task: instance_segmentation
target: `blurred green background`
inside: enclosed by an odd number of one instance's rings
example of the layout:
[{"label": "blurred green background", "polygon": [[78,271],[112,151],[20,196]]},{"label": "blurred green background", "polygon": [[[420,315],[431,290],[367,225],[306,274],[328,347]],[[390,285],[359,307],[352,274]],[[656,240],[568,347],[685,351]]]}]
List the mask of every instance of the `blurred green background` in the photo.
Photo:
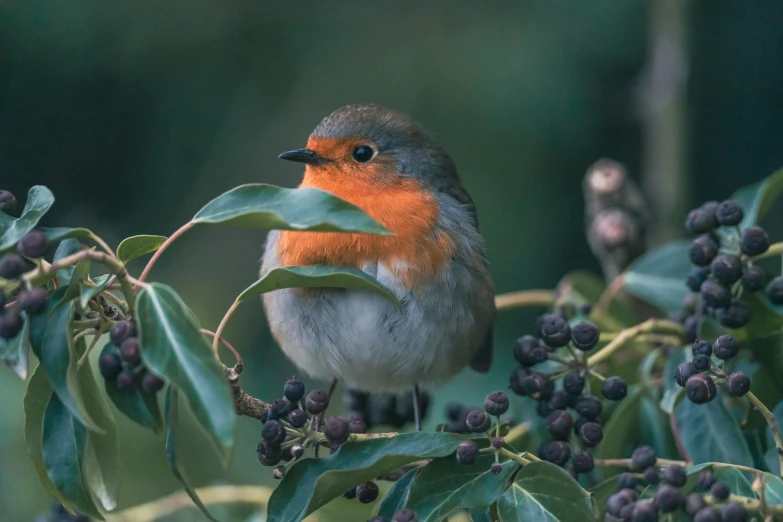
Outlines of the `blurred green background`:
[{"label": "blurred green background", "polygon": [[[645,1],[479,2],[209,2],[200,0],[155,2],[47,1],[0,1],[0,185],[23,198],[30,185],[46,184],[58,199],[45,224],[91,227],[113,245],[133,234],[170,234],[209,199],[239,184],[257,181],[297,186],[303,168],[276,160],[278,152],[302,146],[319,119],[346,103],[377,102],[409,114],[433,131],[453,157],[477,205],[498,291],[551,287],[570,269],[600,270],[584,239],[581,179],[589,164],[604,156],[623,162],[659,203],[662,237],[678,234],[686,206],[725,196],[783,166],[783,4],[776,0]],[[173,285],[208,327],[214,328],[236,294],[255,279],[264,237],[259,231],[202,228],[189,233],[162,257],[151,277]],[[0,512],[3,520],[27,521],[49,504],[26,458],[21,432],[23,383],[2,372],[3,404],[0,417]],[[251,393],[271,399],[294,370],[271,340],[259,302],[241,307],[226,333],[247,359],[244,387]],[[272,484],[271,473],[255,459],[260,426],[243,417],[233,463],[226,472],[198,432],[182,441],[182,456],[195,484]],[[123,508],[169,493],[179,486],[166,467],[161,441],[129,423],[123,423],[124,481],[121,500]],[[506,386],[512,340],[533,327],[533,311],[504,313],[497,324],[495,372],[481,377],[467,371],[439,392],[427,424],[439,423],[446,399],[477,403],[487,392]],[[190,510],[178,520],[202,520]],[[226,514],[228,520],[242,520],[237,511]]]}]

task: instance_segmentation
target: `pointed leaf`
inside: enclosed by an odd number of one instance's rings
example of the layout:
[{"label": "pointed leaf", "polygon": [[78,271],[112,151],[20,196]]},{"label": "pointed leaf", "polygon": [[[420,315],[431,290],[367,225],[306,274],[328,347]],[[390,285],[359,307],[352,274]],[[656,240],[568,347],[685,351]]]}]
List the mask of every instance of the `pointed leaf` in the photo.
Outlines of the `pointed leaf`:
[{"label": "pointed leaf", "polygon": [[117,256],[120,261],[127,263],[132,260],[145,255],[157,251],[167,238],[165,236],[151,235],[138,235],[124,239],[117,248]]},{"label": "pointed leaf", "polygon": [[197,494],[195,490],[190,484],[189,480],[184,470],[180,468],[176,455],[175,442],[178,419],[178,396],[177,389],[172,386],[168,386],[166,393],[165,403],[166,417],[166,455],[171,469],[176,478],[181,482],[183,488],[194,503],[201,511],[205,517],[214,522],[218,522],[210,513]]},{"label": "pointed leaf", "polygon": [[642,434],[642,442],[651,446],[655,449],[656,455],[660,458],[675,459],[679,456],[676,447],[676,443],[673,438],[669,424],[668,416],[661,411],[658,405],[654,400],[647,396],[643,396],[641,400],[639,413],[640,421],[640,427]]},{"label": "pointed leaf", "polygon": [[746,214],[740,226],[741,230],[760,222],[783,190],[783,170],[779,170],[760,182],[744,187],[735,192],[730,198],[740,204]]},{"label": "pointed leaf", "polygon": [[29,341],[30,325],[25,313],[23,315],[24,322],[22,330],[12,339],[6,339],[0,338],[0,357],[14,372],[19,377],[24,380],[27,378],[28,367],[29,349],[30,344]]},{"label": "pointed leaf", "polygon": [[389,439],[374,439],[344,444],[335,454],[319,459],[308,459],[297,462],[287,473],[270,498],[267,517],[276,522],[297,522],[351,488],[417,460],[443,457],[453,454],[464,437],[455,434],[415,432],[399,435]]},{"label": "pointed leaf", "polygon": [[[604,438],[595,450],[595,457],[601,459],[613,459],[626,457],[629,449],[637,445],[639,438],[639,404],[642,397],[642,390],[638,388],[632,388],[625,399],[619,403],[604,427]],[[619,473],[622,469],[606,467],[601,469],[602,476],[607,477]]]},{"label": "pointed leaf", "polygon": [[498,502],[498,510],[501,520],[506,521],[566,522],[592,522],[593,516],[591,503],[586,493],[564,470],[552,464],[541,461],[526,465],[519,473],[511,486]]},{"label": "pointed leaf", "polygon": [[[157,397],[156,395],[144,393],[136,387],[123,390],[119,389],[115,380],[104,381],[107,395],[121,413],[142,426],[150,429],[159,436],[163,434],[163,421]],[[101,355],[116,350],[111,343],[107,343],[103,349]]]},{"label": "pointed leaf", "polygon": [[343,268],[339,269],[326,265],[316,265],[312,266],[294,266],[277,268],[270,271],[240,294],[236,301],[241,302],[250,298],[272,291],[284,288],[296,288],[300,287],[309,288],[346,288],[371,292],[378,294],[389,300],[401,311],[402,307],[396,295],[389,289],[361,270],[350,268]]},{"label": "pointed leaf", "polygon": [[[776,444],[771,430],[768,425],[765,429],[766,435],[766,443],[767,451],[764,457],[764,461],[769,471],[775,475],[781,475],[779,456],[776,449]],[[772,412],[779,426],[783,425],[783,401],[780,401],[775,407]]]},{"label": "pointed leaf", "polygon": [[410,493],[410,487],[420,468],[415,468],[405,473],[400,479],[396,481],[386,494],[378,508],[377,515],[384,516],[389,519],[398,511],[404,508],[407,504]]},{"label": "pointed leaf", "polygon": [[28,197],[21,215],[17,218],[13,218],[4,213],[0,212],[0,254],[15,248],[16,243],[28,232],[34,229],[40,219],[50,208],[54,202],[54,196],[48,188],[39,185],[31,188],[28,192]]},{"label": "pointed leaf", "polygon": [[768,504],[774,506],[778,506],[783,505],[783,481],[780,477],[767,473],[763,473],[763,478],[762,476],[765,494],[765,499]]},{"label": "pointed leaf", "polygon": [[[60,243],[54,255],[53,263],[56,263],[61,260],[82,250],[82,244],[77,238],[69,238]],[[70,285],[71,278],[75,268],[71,266],[58,270],[57,275],[57,282],[60,287]]]},{"label": "pointed leaf", "polygon": [[[82,283],[80,286],[79,305],[83,311],[87,307],[90,300],[103,293],[105,289],[109,286],[110,277],[100,278],[94,280],[95,286],[88,286]],[[101,282],[97,280],[101,278]]]},{"label": "pointed leaf", "polygon": [[688,252],[691,241],[675,241],[647,253],[640,257],[631,264],[623,275],[623,288],[639,298],[668,311],[677,311],[682,307],[682,303],[688,291],[685,282],[692,269]]},{"label": "pointed leaf", "polygon": [[62,241],[66,239],[75,238],[82,238],[89,237],[92,233],[89,229],[83,228],[53,227],[38,227],[38,229],[46,234],[50,244]]},{"label": "pointed leaf", "polygon": [[228,461],[234,441],[233,429],[235,421],[234,407],[227,379],[223,373],[222,366],[182,301],[171,287],[160,284],[150,284],[142,289],[137,300],[137,315],[143,359],[148,368],[178,388],[187,400],[196,418],[217,446],[224,460]]},{"label": "pointed leaf", "polygon": [[311,188],[287,189],[265,184],[249,184],[237,187],[223,194],[210,202],[197,213],[191,221],[195,223],[220,224],[252,228],[301,230],[339,232],[356,232],[383,235],[391,235],[384,227],[358,207],[322,190]]},{"label": "pointed leaf", "polygon": [[667,414],[673,413],[676,407],[685,397],[685,388],[677,388],[675,389],[667,389],[664,394],[659,404],[660,410]]}]

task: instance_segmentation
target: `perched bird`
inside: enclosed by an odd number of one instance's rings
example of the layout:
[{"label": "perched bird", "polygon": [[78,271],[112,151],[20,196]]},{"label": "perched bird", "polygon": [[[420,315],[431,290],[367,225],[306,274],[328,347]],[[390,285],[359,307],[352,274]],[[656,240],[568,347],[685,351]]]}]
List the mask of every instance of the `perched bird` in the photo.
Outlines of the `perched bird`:
[{"label": "perched bird", "polygon": [[321,121],[310,136],[306,147],[282,153],[279,158],[306,164],[302,187],[314,187],[331,193],[359,207],[392,232],[392,236],[324,232],[274,231],[268,235],[260,275],[278,267],[315,264],[359,268],[393,291],[403,306],[401,314],[389,300],[373,293],[350,289],[285,289],[267,293],[263,299],[271,332],[286,355],[306,374],[324,380],[340,379],[351,387],[371,392],[414,388],[414,412],[418,407],[418,385],[444,383],[467,365],[485,374],[491,366],[494,316],[494,288],[486,267],[484,240],[479,233],[475,207],[459,178],[452,160],[431,135],[409,117],[377,105],[351,105],[339,109]]}]

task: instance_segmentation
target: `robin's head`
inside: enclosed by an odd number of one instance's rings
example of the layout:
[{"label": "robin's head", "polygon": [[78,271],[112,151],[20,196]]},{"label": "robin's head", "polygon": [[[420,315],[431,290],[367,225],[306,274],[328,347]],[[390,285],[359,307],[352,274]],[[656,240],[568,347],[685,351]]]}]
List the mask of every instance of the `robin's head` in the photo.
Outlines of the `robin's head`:
[{"label": "robin's head", "polygon": [[306,148],[293,150],[281,154],[279,158],[306,164],[306,177],[318,178],[329,177],[331,182],[366,182],[375,185],[385,185],[394,184],[407,177],[415,179],[425,185],[436,186],[454,175],[454,166],[448,155],[422,127],[408,117],[378,105],[350,105],[340,109],[323,119],[310,136]]}]

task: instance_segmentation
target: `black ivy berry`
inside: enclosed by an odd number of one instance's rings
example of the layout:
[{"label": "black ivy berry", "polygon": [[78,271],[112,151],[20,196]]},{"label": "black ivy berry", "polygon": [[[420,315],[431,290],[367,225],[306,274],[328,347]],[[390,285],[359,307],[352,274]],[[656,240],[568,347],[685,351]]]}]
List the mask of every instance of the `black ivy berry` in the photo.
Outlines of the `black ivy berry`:
[{"label": "black ivy berry", "polygon": [[547,360],[548,354],[547,348],[536,338],[530,335],[526,335],[516,340],[513,351],[514,358],[522,365],[528,367],[541,363]]},{"label": "black ivy berry", "polygon": [[414,511],[406,508],[396,512],[391,522],[418,522],[418,517]]},{"label": "black ivy berry", "polygon": [[615,401],[621,400],[627,396],[627,384],[621,377],[613,376],[604,380],[602,384],[602,394],[607,399]]},{"label": "black ivy berry", "polygon": [[748,518],[748,513],[745,507],[739,503],[735,502],[732,502],[723,507],[722,514],[722,522],[746,522]]},{"label": "black ivy berry", "polygon": [[20,256],[16,254],[7,254],[0,258],[0,278],[3,278],[11,280],[19,278],[20,276],[24,274],[26,267],[24,259]]},{"label": "black ivy berry", "polygon": [[273,477],[278,480],[280,480],[285,477],[286,467],[281,465],[274,468],[273,473]]},{"label": "black ivy berry", "polygon": [[495,391],[486,396],[484,403],[484,409],[489,415],[498,416],[505,414],[509,407],[509,400],[507,395],[501,391]]},{"label": "black ivy berry", "polygon": [[729,488],[726,484],[719,482],[715,482],[712,486],[710,490],[711,494],[716,500],[720,501],[724,501],[729,498],[730,492]]},{"label": "black ivy berry", "polygon": [[276,466],[282,459],[282,453],[279,446],[271,444],[264,440],[261,440],[257,448],[257,455],[262,465],[269,466]]},{"label": "black ivy berry", "polygon": [[631,518],[631,522],[656,522],[659,520],[657,506],[651,502],[637,502],[634,506]]},{"label": "black ivy berry", "polygon": [[295,428],[299,428],[303,427],[306,423],[308,419],[307,414],[303,410],[299,409],[295,409],[289,413],[289,421],[291,425]]},{"label": "black ivy berry", "polygon": [[553,348],[558,348],[564,346],[569,342],[571,334],[569,325],[564,318],[553,314],[547,314],[540,319],[540,328],[542,339],[547,345]]},{"label": "black ivy berry", "polygon": [[573,420],[570,414],[562,410],[555,410],[547,417],[546,424],[547,428],[552,436],[556,439],[561,440],[566,440],[573,426]]},{"label": "black ivy berry", "polygon": [[685,501],[684,510],[689,516],[693,516],[701,510],[705,505],[703,498],[700,494],[696,493],[692,493],[686,497]]},{"label": "black ivy berry", "polygon": [[772,279],[767,287],[766,292],[767,297],[773,304],[778,305],[783,305],[783,277],[779,276]]},{"label": "black ivy berry", "polygon": [[751,382],[748,375],[741,371],[735,371],[729,375],[726,381],[726,386],[730,394],[737,397],[741,397],[747,394],[750,388]]},{"label": "black ivy berry", "polygon": [[701,267],[693,270],[689,275],[686,281],[686,286],[693,292],[699,292],[701,285],[708,277],[710,273],[710,267]]},{"label": "black ivy berry", "polygon": [[766,281],[766,273],[759,265],[753,265],[746,268],[743,273],[741,280],[741,283],[744,289],[749,292],[757,292],[764,288]]},{"label": "black ivy berry", "polygon": [[30,258],[39,258],[43,256],[48,248],[49,244],[48,239],[45,233],[37,230],[33,230],[23,235],[17,245],[17,251],[24,256]]},{"label": "black ivy berry", "polygon": [[376,483],[370,481],[361,485],[356,488],[356,497],[360,502],[365,504],[374,502],[378,497],[379,489]]},{"label": "black ivy berry", "polygon": [[707,491],[711,489],[711,488],[715,482],[714,475],[709,471],[702,471],[699,475],[697,479],[697,488],[703,491]]},{"label": "black ivy berry", "polygon": [[4,311],[0,316],[0,338],[7,339],[14,338],[21,330],[23,326],[23,320],[17,311],[13,309]]},{"label": "black ivy berry", "polygon": [[130,337],[134,337],[136,334],[136,329],[133,323],[123,320],[115,323],[110,330],[110,342],[116,346],[120,346],[124,340]]},{"label": "black ivy berry", "polygon": [[477,433],[485,432],[491,427],[491,418],[485,411],[477,409],[468,414],[466,418],[466,426],[469,431]]},{"label": "black ivy berry", "polygon": [[634,503],[638,500],[638,494],[634,491],[630,489],[624,489],[611,496],[607,502],[606,509],[609,514],[617,518],[621,518],[621,512],[625,507]]},{"label": "black ivy berry", "polygon": [[712,346],[710,342],[706,340],[700,339],[693,342],[691,351],[694,357],[698,355],[704,355],[708,356],[708,357],[712,355]]},{"label": "black ivy berry", "polygon": [[578,397],[575,407],[576,411],[583,417],[590,420],[595,420],[601,415],[602,409],[601,401],[595,396],[586,394]]},{"label": "black ivy berry", "polygon": [[686,342],[693,342],[697,337],[699,326],[699,317],[695,315],[691,315],[684,320],[683,326],[685,337]]},{"label": "black ivy berry", "polygon": [[123,368],[122,361],[118,353],[109,352],[102,355],[99,359],[99,370],[104,379],[109,380],[115,380]]},{"label": "black ivy berry", "polygon": [[711,506],[705,506],[696,513],[693,518],[693,522],[721,522],[721,517],[720,513],[716,509]]},{"label": "black ivy berry", "polygon": [[458,446],[456,453],[457,460],[464,465],[471,465],[475,463],[479,453],[479,448],[476,442],[472,440],[466,440],[461,442]]},{"label": "black ivy berry", "polygon": [[600,335],[599,329],[592,323],[585,321],[577,324],[571,330],[571,338],[575,347],[584,351],[588,351],[594,348],[598,342]]},{"label": "black ivy berry", "polygon": [[736,202],[732,200],[727,200],[720,203],[717,208],[715,214],[718,225],[725,226],[736,226],[740,224],[744,216],[743,208]]},{"label": "black ivy berry", "polygon": [[675,465],[670,465],[663,469],[663,479],[666,483],[670,485],[678,488],[684,486],[687,480],[686,472],[682,467]]},{"label": "black ivy berry", "polygon": [[688,399],[697,404],[704,404],[712,400],[716,394],[716,387],[714,381],[711,376],[703,373],[699,373],[690,377],[686,383],[685,388]]},{"label": "black ivy berry", "polygon": [[276,399],[272,404],[270,408],[270,419],[279,419],[286,416],[290,410],[292,405],[286,399],[280,398],[282,399]]},{"label": "black ivy berry", "polygon": [[582,393],[585,383],[585,378],[577,372],[572,372],[565,376],[563,380],[563,388],[566,393],[572,395],[579,395]]},{"label": "black ivy berry", "polygon": [[722,325],[730,329],[736,329],[744,327],[750,322],[752,313],[749,305],[744,301],[737,299],[733,299],[728,307],[716,311],[716,317],[720,323]]},{"label": "black ivy berry", "polygon": [[544,445],[543,452],[543,458],[547,461],[562,467],[564,466],[570,457],[570,447],[565,442],[557,441]]},{"label": "black ivy berry", "polygon": [[623,489],[630,489],[632,490],[636,488],[637,482],[636,478],[630,473],[624,473],[618,476],[618,488],[622,490]]},{"label": "black ivy berry", "polygon": [[594,465],[594,461],[592,456],[589,452],[585,451],[578,451],[573,454],[572,459],[572,464],[575,472],[582,474],[590,473],[593,469]]},{"label": "black ivy berry", "polygon": [[272,444],[280,444],[285,441],[286,433],[285,428],[281,421],[277,420],[268,420],[263,426],[261,435],[263,439]]},{"label": "black ivy berry", "polygon": [[322,390],[313,390],[308,395],[306,399],[305,404],[308,414],[316,415],[324,412],[328,406],[329,402],[327,393]]},{"label": "black ivy berry", "polygon": [[682,506],[683,500],[682,496],[679,491],[675,488],[666,484],[659,487],[655,496],[655,501],[662,513],[670,513],[678,510]]},{"label": "black ivy berry", "polygon": [[117,377],[116,382],[118,389],[123,390],[127,390],[131,389],[135,386],[136,378],[134,372],[128,369],[121,371]]},{"label": "black ivy berry", "polygon": [[695,265],[704,267],[708,266],[718,253],[719,248],[717,243],[710,237],[705,235],[697,238],[692,242],[689,251],[689,260]]},{"label": "black ivy berry", "polygon": [[499,475],[502,472],[503,468],[502,464],[498,463],[493,463],[490,468],[491,472],[495,475]]},{"label": "black ivy berry", "polygon": [[711,308],[723,308],[729,305],[731,301],[731,292],[729,288],[718,282],[708,278],[701,286],[701,293],[704,304],[705,304]]},{"label": "black ivy berry", "polygon": [[592,447],[600,443],[603,437],[603,432],[601,426],[595,422],[587,422],[582,424],[579,430],[579,436],[583,443],[588,447]]},{"label": "black ivy berry", "polygon": [[687,230],[693,234],[700,234],[709,232],[716,228],[717,225],[716,212],[719,206],[717,202],[707,202],[700,207],[689,212],[685,225]]},{"label": "black ivy berry", "polygon": [[713,346],[714,354],[718,359],[725,360],[730,359],[737,355],[740,347],[739,344],[734,337],[728,334],[724,334],[717,338]]},{"label": "black ivy berry", "polygon": [[729,285],[730,285],[741,279],[743,264],[739,257],[735,255],[721,254],[713,259],[710,265],[712,275],[720,282]]},{"label": "black ivy berry", "polygon": [[711,360],[709,356],[700,354],[695,356],[692,360],[692,364],[693,368],[696,372],[703,372],[708,370],[711,364]]},{"label": "black ivy berry", "polygon": [[363,418],[354,416],[349,420],[348,424],[349,432],[356,434],[362,434],[368,432],[368,426]]},{"label": "black ivy berry", "polygon": [[526,383],[526,379],[531,373],[530,369],[523,367],[519,367],[513,370],[509,378],[509,387],[514,393],[521,396],[525,396],[529,394]]},{"label": "black ivy berry", "polygon": [[741,238],[740,247],[743,253],[749,256],[757,256],[767,251],[769,247],[769,239],[765,230],[757,226],[753,226],[744,230]]},{"label": "black ivy berry", "polygon": [[6,190],[0,190],[0,211],[1,211],[7,214],[12,214],[16,209],[17,205],[17,201],[14,195],[10,192]]},{"label": "black ivy berry", "polygon": [[554,390],[554,383],[547,374],[533,372],[524,379],[524,386],[527,390],[529,395],[535,399],[545,398],[550,396]]},{"label": "black ivy berry", "polygon": [[120,347],[120,354],[124,362],[131,366],[137,366],[141,361],[141,347],[138,339],[134,337],[130,337],[123,341]]},{"label": "black ivy berry", "polygon": [[632,469],[637,472],[641,472],[650,467],[655,465],[657,458],[654,449],[647,445],[636,448],[632,453],[631,464]]},{"label": "black ivy berry", "polygon": [[302,382],[295,378],[289,380],[285,383],[284,390],[284,395],[290,402],[295,403],[301,400],[304,396],[305,388]]},{"label": "black ivy berry", "polygon": [[148,371],[144,373],[141,382],[141,387],[143,391],[149,394],[154,394],[161,390],[165,384],[165,383],[160,377]]},{"label": "black ivy berry", "polygon": [[42,288],[31,288],[20,293],[17,302],[20,309],[24,312],[31,316],[41,315],[46,309],[48,292]]},{"label": "black ivy berry", "polygon": [[348,423],[345,419],[335,416],[327,418],[324,427],[324,434],[329,441],[337,443],[342,443],[347,439],[349,434]]},{"label": "black ivy berry", "polygon": [[646,483],[650,485],[656,485],[660,482],[661,476],[658,470],[655,466],[649,466],[643,473],[643,478]]}]

